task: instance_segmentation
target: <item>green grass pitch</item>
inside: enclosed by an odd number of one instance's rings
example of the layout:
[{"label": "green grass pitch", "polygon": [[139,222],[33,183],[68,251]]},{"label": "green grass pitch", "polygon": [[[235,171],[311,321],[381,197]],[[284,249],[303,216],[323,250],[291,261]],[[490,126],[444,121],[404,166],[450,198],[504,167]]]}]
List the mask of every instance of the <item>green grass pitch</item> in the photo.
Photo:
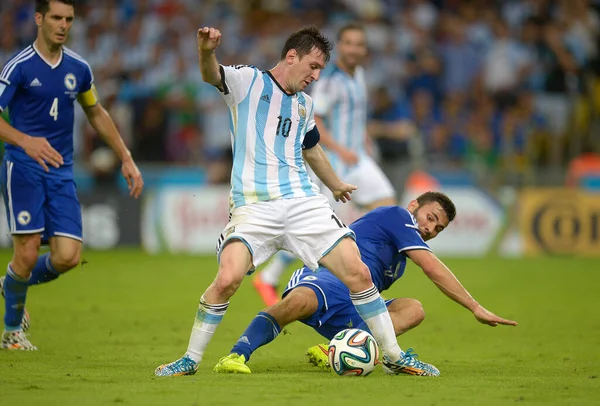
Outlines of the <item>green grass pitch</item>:
[{"label": "green grass pitch", "polygon": [[[246,376],[215,375],[210,371],[220,357],[224,356],[262,305],[248,280],[241,286],[213,340],[195,377],[157,378],[152,374],[157,365],[176,359],[185,351],[199,296],[214,277],[216,265],[215,257],[149,256],[138,251],[86,252],[87,264],[52,283],[29,289],[28,308],[32,316],[30,339],[41,351],[28,353],[0,351],[0,404],[5,405],[324,405],[545,405],[556,404],[587,405],[600,403],[600,261],[591,259],[556,258],[534,259],[449,259],[445,261],[474,296],[491,311],[520,322],[517,328],[502,327],[492,328],[478,324],[468,311],[446,298],[413,264],[385,297],[414,297],[422,301],[427,315],[421,326],[398,339],[403,348],[413,347],[423,360],[439,367],[442,377],[386,376],[380,368],[366,378],[341,377],[312,368],[303,356],[307,347],[322,341],[316,333],[299,323],[291,325],[272,344],[257,351],[249,364],[254,374]],[[8,263],[10,251],[0,251],[0,263]]]}]

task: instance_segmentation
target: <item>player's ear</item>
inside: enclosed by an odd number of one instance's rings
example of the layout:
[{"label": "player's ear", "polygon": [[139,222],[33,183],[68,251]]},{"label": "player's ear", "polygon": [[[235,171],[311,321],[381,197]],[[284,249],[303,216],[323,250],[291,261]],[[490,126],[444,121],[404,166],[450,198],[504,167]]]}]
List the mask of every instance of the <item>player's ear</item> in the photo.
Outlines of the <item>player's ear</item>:
[{"label": "player's ear", "polygon": [[411,200],[408,205],[407,208],[408,211],[412,213],[419,207],[417,200]]},{"label": "player's ear", "polygon": [[295,49],[291,49],[287,52],[286,57],[286,61],[288,65],[292,65],[293,64],[295,59],[297,56],[297,50]]},{"label": "player's ear", "polygon": [[41,13],[37,12],[35,14],[35,22],[38,27],[41,27],[43,22],[43,15]]}]

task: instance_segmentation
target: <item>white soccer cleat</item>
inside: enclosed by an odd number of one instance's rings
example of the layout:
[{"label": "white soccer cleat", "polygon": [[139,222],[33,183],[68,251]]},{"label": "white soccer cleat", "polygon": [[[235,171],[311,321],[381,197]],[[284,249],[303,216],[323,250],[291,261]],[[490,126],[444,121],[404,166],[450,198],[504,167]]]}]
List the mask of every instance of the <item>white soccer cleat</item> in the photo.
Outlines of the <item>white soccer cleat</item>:
[{"label": "white soccer cleat", "polygon": [[27,338],[25,333],[20,330],[15,331],[4,331],[2,335],[1,343],[0,345],[2,349],[13,350],[36,351],[39,349],[31,343]]}]

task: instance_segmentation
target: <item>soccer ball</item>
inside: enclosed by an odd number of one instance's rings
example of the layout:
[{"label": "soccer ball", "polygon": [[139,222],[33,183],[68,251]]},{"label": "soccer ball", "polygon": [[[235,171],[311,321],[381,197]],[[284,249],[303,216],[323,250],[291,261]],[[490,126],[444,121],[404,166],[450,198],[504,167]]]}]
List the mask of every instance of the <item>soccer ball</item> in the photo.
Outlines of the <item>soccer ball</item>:
[{"label": "soccer ball", "polygon": [[335,373],[341,376],[365,376],[371,373],[379,361],[379,349],[375,340],[368,332],[358,329],[346,329],[336,334],[329,344],[328,357],[330,366]]}]

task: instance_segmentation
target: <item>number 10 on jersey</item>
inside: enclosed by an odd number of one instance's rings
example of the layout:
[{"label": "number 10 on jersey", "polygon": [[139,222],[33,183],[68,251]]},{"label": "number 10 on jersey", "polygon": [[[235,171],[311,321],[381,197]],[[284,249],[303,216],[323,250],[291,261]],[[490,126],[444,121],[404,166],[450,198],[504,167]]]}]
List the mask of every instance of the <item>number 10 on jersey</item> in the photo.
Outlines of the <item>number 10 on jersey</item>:
[{"label": "number 10 on jersey", "polygon": [[276,135],[281,135],[285,138],[287,138],[291,129],[291,119],[289,118],[285,118],[284,120],[283,116],[279,115],[278,118],[278,124],[276,132]]}]

